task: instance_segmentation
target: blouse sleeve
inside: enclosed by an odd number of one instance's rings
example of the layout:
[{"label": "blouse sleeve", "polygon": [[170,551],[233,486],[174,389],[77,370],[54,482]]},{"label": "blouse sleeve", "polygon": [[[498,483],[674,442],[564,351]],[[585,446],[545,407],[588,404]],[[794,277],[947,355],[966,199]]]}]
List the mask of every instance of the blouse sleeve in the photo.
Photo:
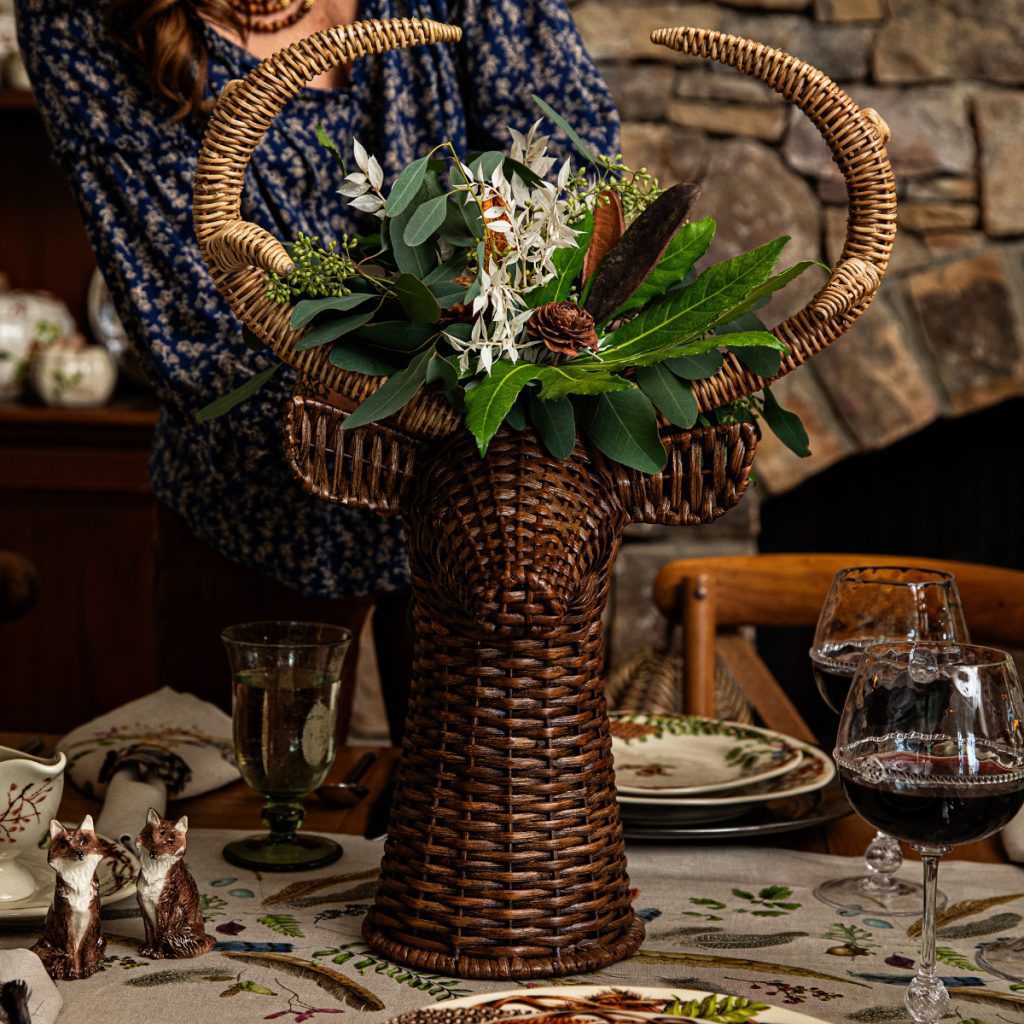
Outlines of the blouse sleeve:
[{"label": "blouse sleeve", "polygon": [[70,179],[89,238],[120,317],[163,404],[186,416],[267,363],[243,345],[240,328],[203,264],[193,232],[191,194],[198,140],[184,124],[167,124],[167,108],[154,98],[142,75],[108,37],[103,21],[104,0],[16,0],[20,42],[33,88],[56,155]]},{"label": "blouse sleeve", "polygon": [[[542,115],[531,98],[535,92],[568,121],[581,137],[599,153],[613,156],[619,152],[619,118],[609,92],[580,37],[564,0],[454,0],[450,9],[452,20],[463,27],[463,92],[471,149],[506,148],[509,142],[506,125],[524,130]],[[556,128],[552,134],[552,147],[568,154],[569,145]]]}]

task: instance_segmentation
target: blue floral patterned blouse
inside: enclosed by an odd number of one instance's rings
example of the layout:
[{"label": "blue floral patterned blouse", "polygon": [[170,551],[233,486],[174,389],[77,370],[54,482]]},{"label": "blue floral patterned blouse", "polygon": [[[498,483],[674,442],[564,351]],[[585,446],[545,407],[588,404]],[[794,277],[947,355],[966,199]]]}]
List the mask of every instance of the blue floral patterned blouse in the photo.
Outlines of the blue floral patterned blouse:
[{"label": "blue floral patterned blouse", "polygon": [[[194,412],[267,365],[269,356],[250,352],[242,342],[241,329],[205,271],[193,233],[191,192],[201,129],[189,124],[167,124],[168,108],[154,99],[142,72],[109,40],[103,25],[104,0],[16,0],[21,46],[57,156],[70,176],[102,273],[162,405],[149,468],[156,496],[179,513],[198,537],[236,562],[261,570],[311,596],[359,595],[401,587],[408,581],[400,522],[311,499],[293,480],[282,457],[283,412],[294,374],[282,370],[262,393],[219,420],[198,424]],[[340,174],[315,137],[320,122],[344,149],[354,135],[381,160],[389,180],[408,162],[447,138],[464,150],[507,147],[506,123],[525,131],[538,115],[529,97],[535,91],[566,116],[596,149],[610,154],[618,149],[618,121],[610,97],[576,32],[563,0],[363,0],[361,18],[426,17],[463,26],[464,42],[398,51],[356,62],[349,86],[328,90],[305,90],[285,109],[258,149],[247,174],[242,215],[285,240],[300,231],[328,239],[355,228],[354,213],[336,193]],[[212,93],[256,66],[256,59],[205,25]]]}]

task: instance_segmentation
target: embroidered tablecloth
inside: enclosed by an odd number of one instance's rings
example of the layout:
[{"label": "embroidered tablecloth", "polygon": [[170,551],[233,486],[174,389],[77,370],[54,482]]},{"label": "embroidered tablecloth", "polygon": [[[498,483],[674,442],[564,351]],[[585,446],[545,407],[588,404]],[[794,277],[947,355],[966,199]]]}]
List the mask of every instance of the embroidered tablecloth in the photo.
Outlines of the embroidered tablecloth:
[{"label": "embroidered tablecloth", "polygon": [[[134,898],[104,909],[108,954],[103,971],[89,980],[58,983],[66,1004],[60,1021],[94,1024],[152,1021],[161,1024],[252,1024],[263,1021],[323,1021],[340,1014],[367,1024],[378,1024],[400,1013],[454,997],[516,986],[463,981],[411,971],[373,956],[360,938],[360,925],[373,897],[381,843],[346,837],[344,859],[327,869],[298,875],[260,875],[228,866],[219,853],[225,842],[243,833],[192,829],[187,859],[201,890],[208,931],[219,940],[213,952],[198,960],[150,962],[138,954],[143,925]],[[647,924],[647,939],[635,958],[595,974],[553,982],[710,989],[804,1012],[831,1022],[874,1024],[907,1020],[901,997],[918,959],[917,918],[887,917],[876,908],[846,914],[817,900],[812,891],[823,880],[862,871],[858,860],[764,848],[631,845],[629,852],[636,910]],[[978,963],[978,947],[1000,937],[1024,935],[1024,868],[947,861],[940,871],[940,886],[949,899],[938,940],[941,969],[960,1019],[988,1024],[1024,1021],[1024,987],[995,976]],[[35,936],[23,931],[0,931],[0,947],[29,946]],[[914,878],[916,865],[906,865],[905,877]]]}]

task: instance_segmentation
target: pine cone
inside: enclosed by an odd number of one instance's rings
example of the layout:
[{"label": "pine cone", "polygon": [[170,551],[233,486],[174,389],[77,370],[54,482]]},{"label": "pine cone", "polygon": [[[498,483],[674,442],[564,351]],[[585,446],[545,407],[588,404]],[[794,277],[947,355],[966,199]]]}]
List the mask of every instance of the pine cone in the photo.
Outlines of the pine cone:
[{"label": "pine cone", "polygon": [[568,357],[576,356],[582,347],[595,350],[599,347],[594,319],[587,311],[570,301],[546,303],[534,311],[527,325],[528,332],[534,337],[540,339],[552,351]]}]

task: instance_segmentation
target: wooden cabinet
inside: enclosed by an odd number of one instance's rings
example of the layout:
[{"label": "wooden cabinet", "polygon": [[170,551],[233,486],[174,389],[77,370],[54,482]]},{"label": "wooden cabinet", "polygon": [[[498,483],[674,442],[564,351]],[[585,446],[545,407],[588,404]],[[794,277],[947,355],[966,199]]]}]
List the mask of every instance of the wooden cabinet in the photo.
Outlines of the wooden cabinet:
[{"label": "wooden cabinet", "polygon": [[0,724],[2,728],[62,732],[96,714],[151,690],[154,685],[152,602],[154,501],[147,482],[146,463],[157,412],[144,399],[95,410],[64,410],[0,404],[0,548],[24,554],[37,565],[41,593],[34,611],[19,621],[0,624]]}]

